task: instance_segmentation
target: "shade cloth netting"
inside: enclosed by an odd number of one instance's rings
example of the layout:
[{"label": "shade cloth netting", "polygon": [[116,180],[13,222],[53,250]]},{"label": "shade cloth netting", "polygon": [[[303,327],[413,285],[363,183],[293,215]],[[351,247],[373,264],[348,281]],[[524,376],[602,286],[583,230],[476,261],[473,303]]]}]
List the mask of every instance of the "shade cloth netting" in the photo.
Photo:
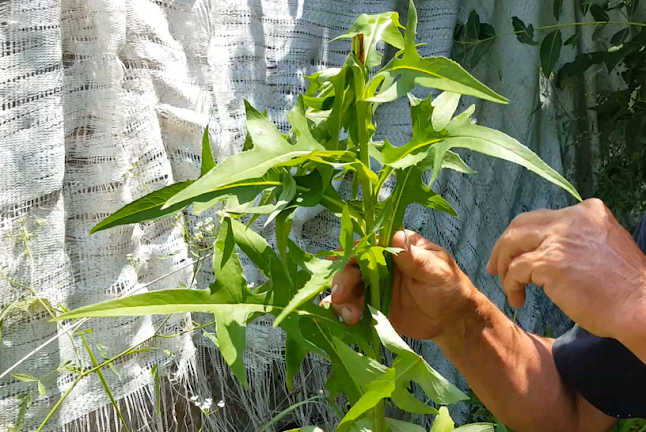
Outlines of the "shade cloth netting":
[{"label": "shade cloth netting", "polygon": [[[209,126],[213,150],[218,161],[242,148],[244,137],[243,98],[262,110],[286,132],[285,111],[306,87],[305,76],[323,68],[341,65],[349,46],[347,41],[330,42],[361,14],[397,10],[405,15],[408,2],[392,0],[231,0],[7,0],[0,2],[0,258],[0,304],[3,308],[14,302],[36,297],[72,308],[121,295],[191,283],[193,266],[182,228],[183,223],[193,227],[198,220],[188,215],[181,221],[170,218],[151,223],[114,228],[88,237],[92,225],[129,201],[173,182],[195,178],[199,172],[202,128]],[[261,321],[249,333],[247,360],[252,388],[244,390],[233,379],[211,343],[189,333],[172,339],[154,339],[149,350],[121,359],[103,373],[125,416],[140,430],[196,430],[253,431],[270,419],[277,408],[319,392],[325,375],[320,358],[309,359],[294,394],[287,394],[282,383],[281,334]],[[507,307],[497,281],[483,272],[492,244],[513,216],[525,210],[568,205],[566,194],[519,167],[500,161],[464,154],[478,175],[442,174],[436,188],[459,211],[458,219],[416,208],[408,213],[405,224],[446,247],[480,288],[502,307]],[[567,168],[573,136],[564,119],[574,97],[555,93],[553,83],[539,76],[538,49],[519,44],[513,36],[499,37],[474,74],[511,100],[510,105],[478,104],[478,123],[501,129],[526,144],[560,172]],[[24,417],[23,430],[34,430],[76,376],[71,370],[55,370],[68,361],[92,367],[79,339],[65,330],[74,323],[53,324],[37,300],[26,310],[10,314],[4,322],[0,354],[0,374],[19,364],[0,380],[0,430],[16,422],[25,392],[34,398]],[[450,55],[454,26],[474,8],[501,33],[511,32],[511,15],[539,24],[551,15],[551,2],[498,1],[484,6],[475,1],[418,1],[420,51],[425,55]],[[118,429],[118,422],[96,373],[81,381],[48,424],[46,430],[84,431]],[[77,328],[93,330],[85,335],[96,355],[111,356],[150,336],[163,317],[92,319]],[[336,247],[337,227],[328,213],[315,211],[299,213],[295,224],[297,240],[311,250]],[[568,324],[540,293],[534,290],[517,317],[524,329],[563,332]],[[406,101],[379,109],[376,117],[381,135],[396,143],[407,142],[410,121]],[[416,344],[426,358],[452,381],[465,384],[432,343]],[[334,415],[322,405],[313,404],[296,409],[291,416],[298,425],[326,421]],[[162,326],[165,333],[177,332],[189,325],[189,316],[174,316]],[[10,373],[30,374],[41,379],[47,390],[43,397],[37,393],[35,383],[16,380]],[[196,285],[202,287],[212,276],[206,264],[200,269]],[[573,6],[566,3],[562,21],[575,21]],[[213,415],[201,416],[195,405],[209,406]],[[570,47],[564,57],[572,59],[576,48]],[[54,342],[35,350],[56,335]],[[17,362],[35,349],[25,362]]]}]

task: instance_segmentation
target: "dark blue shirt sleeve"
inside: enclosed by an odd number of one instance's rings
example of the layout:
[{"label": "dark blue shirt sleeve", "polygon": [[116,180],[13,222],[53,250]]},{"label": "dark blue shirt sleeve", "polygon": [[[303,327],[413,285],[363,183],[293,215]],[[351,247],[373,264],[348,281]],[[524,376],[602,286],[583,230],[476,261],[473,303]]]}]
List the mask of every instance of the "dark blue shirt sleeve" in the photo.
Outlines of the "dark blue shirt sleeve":
[{"label": "dark blue shirt sleeve", "polygon": [[[620,418],[646,417],[646,365],[616,339],[597,337],[576,325],[556,340],[553,347],[553,355],[556,366],[565,384],[578,392],[595,407],[608,415]],[[635,233],[634,240],[646,254],[646,214]]]}]

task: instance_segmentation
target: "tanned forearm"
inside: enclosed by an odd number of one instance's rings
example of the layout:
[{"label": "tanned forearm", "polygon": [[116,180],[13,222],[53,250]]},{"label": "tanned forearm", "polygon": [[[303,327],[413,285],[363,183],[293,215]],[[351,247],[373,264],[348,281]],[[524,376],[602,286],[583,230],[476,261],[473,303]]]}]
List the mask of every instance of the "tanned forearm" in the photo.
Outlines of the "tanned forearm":
[{"label": "tanned forearm", "polygon": [[471,388],[493,414],[501,421],[518,432],[545,431],[589,432],[606,431],[615,421],[597,410],[581,397],[565,387],[555,366],[552,355],[553,339],[542,338],[523,331],[510,320],[480,292],[474,290],[470,306],[460,319],[434,339],[447,357],[465,377]]}]

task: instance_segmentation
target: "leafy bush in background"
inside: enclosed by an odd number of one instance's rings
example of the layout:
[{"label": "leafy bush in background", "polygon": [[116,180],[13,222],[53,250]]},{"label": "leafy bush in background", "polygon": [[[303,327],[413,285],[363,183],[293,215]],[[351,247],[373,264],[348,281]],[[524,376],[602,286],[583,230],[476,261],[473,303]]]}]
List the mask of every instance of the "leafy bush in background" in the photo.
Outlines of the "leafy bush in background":
[{"label": "leafy bush in background", "polygon": [[[593,148],[591,136],[584,132],[582,143],[577,144],[578,157],[575,163],[576,185],[584,197],[596,196],[602,199],[625,227],[632,231],[646,207],[646,136],[643,132],[646,127],[646,23],[640,17],[640,0],[610,1],[577,0],[576,5],[582,22],[562,22],[563,0],[553,0],[553,24],[537,26],[523,22],[518,16],[510,17],[515,36],[520,43],[538,47],[542,74],[549,78],[553,73],[557,86],[567,89],[571,79],[579,82],[584,71],[595,70],[605,73],[599,75],[619,83],[601,85],[593,105],[584,108],[594,110],[597,116],[599,149]],[[466,23],[458,23],[454,35],[453,57],[470,68],[475,68],[493,45],[495,38],[512,35],[497,34],[493,25],[481,21],[475,9],[470,14]],[[582,38],[582,26],[594,26],[593,39],[600,50],[579,53],[574,60],[557,68],[564,47],[577,45]],[[572,26],[577,30],[568,38],[562,37],[562,28]],[[570,125],[573,130],[580,129],[579,120],[575,115]]]}]

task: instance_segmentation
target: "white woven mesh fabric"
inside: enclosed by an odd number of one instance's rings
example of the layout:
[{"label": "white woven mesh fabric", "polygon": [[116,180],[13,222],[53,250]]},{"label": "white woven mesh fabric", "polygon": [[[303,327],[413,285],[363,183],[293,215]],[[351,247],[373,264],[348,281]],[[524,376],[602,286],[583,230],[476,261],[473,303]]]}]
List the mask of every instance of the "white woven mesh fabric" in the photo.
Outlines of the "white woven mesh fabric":
[{"label": "white woven mesh fabric", "polygon": [[[89,228],[128,201],[173,182],[198,176],[201,138],[202,128],[209,123],[213,149],[218,160],[241,149],[244,138],[243,98],[247,98],[286,131],[285,111],[305,87],[304,76],[322,68],[341,65],[348,42],[328,43],[360,14],[405,8],[406,2],[394,0],[246,0],[7,0],[0,2],[0,98],[0,162],[0,306],[37,295],[71,308],[143,290],[175,287],[191,280],[190,259],[181,229],[172,218],[144,225],[119,227],[88,237]],[[277,407],[315,393],[321,388],[324,369],[316,362],[304,371],[299,392],[288,396],[282,387],[281,336],[261,323],[250,332],[247,360],[252,388],[244,391],[230,376],[220,357],[212,351],[198,350],[190,335],[152,343],[155,349],[125,358],[116,365],[119,377],[106,369],[105,377],[125,413],[144,430],[196,430],[202,420],[205,430],[250,431],[269,420]],[[452,174],[442,175],[438,188],[462,215],[457,220],[416,208],[407,216],[407,227],[418,230],[448,248],[481,289],[502,305],[504,297],[483,270],[491,246],[512,216],[526,209],[565,205],[564,193],[508,163],[466,156],[479,173],[470,177]],[[476,112],[481,123],[500,128],[532,147],[555,168],[562,169],[556,98],[538,77],[538,54],[510,38],[502,38],[477,72],[484,81],[511,99],[510,107],[484,105]],[[69,373],[56,373],[57,366],[80,355],[82,368],[91,367],[89,359],[37,305],[26,312],[13,313],[5,322],[0,354],[0,374],[55,334],[62,335],[11,371],[38,376],[47,387],[47,396],[37,396],[34,383],[20,382],[8,375],[0,378],[0,429],[5,429],[20,416],[20,394],[31,393],[35,401],[26,412],[23,430],[34,430],[74,377]],[[91,374],[69,396],[47,428],[66,430],[113,430],[119,427],[97,375]],[[419,3],[419,40],[429,43],[421,49],[425,55],[449,55],[455,19],[481,3],[440,0]],[[160,318],[89,320],[91,346],[105,345],[109,356],[151,335]],[[300,241],[312,250],[335,247],[337,226],[327,213],[303,213],[296,225],[303,226]],[[549,7],[502,0],[484,16],[501,34],[510,30],[510,16],[517,15],[537,23]],[[394,143],[406,142],[409,126],[408,109],[404,101],[377,112],[380,129]],[[553,308],[530,294],[530,305],[518,315],[528,329],[544,329]],[[178,399],[224,400],[225,406],[206,418],[175,410]],[[156,411],[152,366],[161,363],[174,385],[161,393],[164,416]],[[309,405],[295,411],[295,423],[329,419],[331,415],[322,405]],[[460,379],[431,343],[420,346],[432,363],[454,380]],[[184,327],[184,317],[174,317],[164,325],[167,333]],[[208,280],[209,272],[205,269],[197,280]]]}]

